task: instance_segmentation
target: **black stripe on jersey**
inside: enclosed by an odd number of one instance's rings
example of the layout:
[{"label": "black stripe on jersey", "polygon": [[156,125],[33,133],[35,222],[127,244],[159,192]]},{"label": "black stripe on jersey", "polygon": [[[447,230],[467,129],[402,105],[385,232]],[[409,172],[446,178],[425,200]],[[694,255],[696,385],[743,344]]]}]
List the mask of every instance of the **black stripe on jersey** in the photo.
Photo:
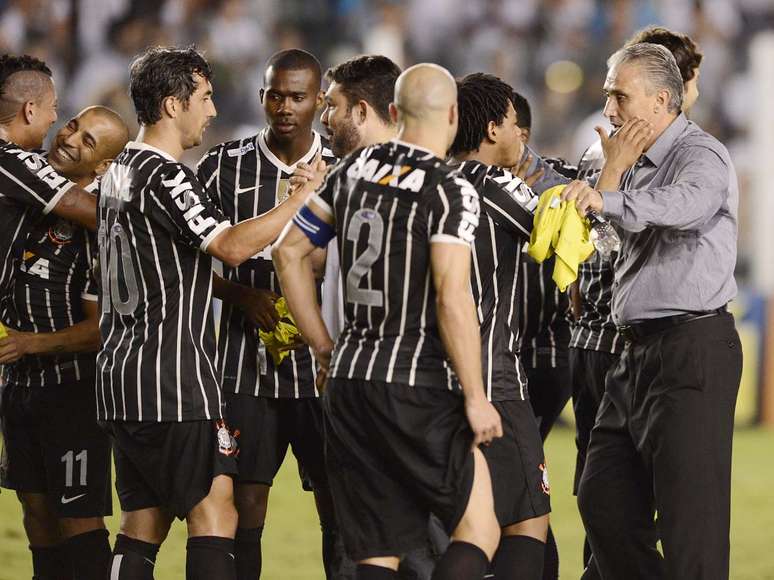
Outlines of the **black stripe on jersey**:
[{"label": "black stripe on jersey", "polygon": [[515,306],[518,289],[518,278],[522,246],[531,234],[537,198],[521,179],[500,168],[487,166],[476,161],[465,161],[458,169],[480,192],[483,210],[472,254],[473,267],[472,290],[476,303],[482,338],[482,364],[487,397],[491,400],[523,400],[528,398],[526,380],[518,352],[518,310]]},{"label": "black stripe on jersey", "polygon": [[101,184],[98,216],[101,284],[101,321],[102,347],[97,358],[97,383],[98,415],[101,420],[139,421],[181,421],[219,418],[221,414],[221,396],[214,365],[216,346],[211,300],[212,260],[205,252],[209,242],[230,224],[207,199],[204,191],[190,170],[159,150],[141,143],[130,143],[113,162]]},{"label": "black stripe on jersey", "polygon": [[[296,168],[282,162],[267,148],[266,129],[257,135],[220,144],[209,151],[199,162],[197,171],[199,180],[206,186],[207,193],[216,205],[235,222],[251,218],[271,210],[283,200],[289,186],[288,180]],[[223,391],[251,394],[255,396],[293,398],[318,396],[315,386],[316,365],[309,347],[302,347],[291,352],[280,365],[276,366],[259,339],[257,329],[246,320],[240,309],[224,303],[221,315],[217,362]],[[269,289],[277,293],[280,289],[271,259],[271,246],[236,268],[223,265],[223,278],[251,287]],[[298,162],[311,162],[319,152],[328,165],[336,162],[325,139],[315,132],[313,142],[309,150]]]},{"label": "black stripe on jersey", "polygon": [[[590,261],[580,265],[578,275],[581,298],[581,317],[573,324],[570,347],[620,354],[625,343],[618,333],[617,328],[613,320],[611,307],[614,278],[613,264],[615,257],[605,260],[598,255]],[[592,185],[595,185],[604,163],[604,157],[600,142],[596,141],[584,152],[578,168],[579,179],[583,179]]]},{"label": "black stripe on jersey", "polygon": [[0,140],[0,261],[0,306],[8,297],[14,274],[22,256],[24,245],[35,221],[52,210],[61,198],[73,184],[54,170],[40,154],[24,150],[11,143]]},{"label": "black stripe on jersey", "polygon": [[[82,299],[97,301],[96,290],[91,280],[92,248],[90,237],[85,230],[55,216],[47,216],[34,225],[25,246],[25,251],[13,280],[11,298],[3,318],[7,326],[25,332],[54,332],[66,329],[85,319],[82,307]],[[34,387],[65,384],[95,376],[95,353],[66,353],[65,354],[27,355],[15,363],[2,367],[5,381],[20,386]]]},{"label": "black stripe on jersey", "polygon": [[447,362],[437,327],[434,287],[430,278],[430,243],[437,242],[470,245],[474,238],[479,214],[478,194],[462,176],[425,149],[394,141],[355,152],[339,164],[329,175],[319,194],[311,201],[334,215],[344,289],[345,326],[338,338],[332,361],[331,376],[393,382],[423,387],[457,389],[457,381]]}]

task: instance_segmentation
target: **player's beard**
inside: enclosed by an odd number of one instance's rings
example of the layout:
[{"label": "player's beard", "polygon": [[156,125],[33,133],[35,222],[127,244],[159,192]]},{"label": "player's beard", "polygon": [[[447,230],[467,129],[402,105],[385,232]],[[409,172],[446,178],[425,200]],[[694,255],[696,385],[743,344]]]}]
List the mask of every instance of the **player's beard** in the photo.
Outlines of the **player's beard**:
[{"label": "player's beard", "polygon": [[360,142],[360,136],[353,122],[349,119],[339,123],[339,125],[333,133],[331,139],[331,147],[335,156],[340,158],[347,155],[357,148]]}]

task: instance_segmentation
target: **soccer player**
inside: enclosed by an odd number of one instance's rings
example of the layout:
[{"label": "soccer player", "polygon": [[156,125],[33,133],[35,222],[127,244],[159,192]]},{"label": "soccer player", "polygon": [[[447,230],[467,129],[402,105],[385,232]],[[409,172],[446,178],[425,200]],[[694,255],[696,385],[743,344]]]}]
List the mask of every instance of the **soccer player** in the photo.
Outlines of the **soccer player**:
[{"label": "soccer player", "polygon": [[[499,540],[499,528],[494,514],[489,470],[478,446],[503,435],[498,413],[485,397],[480,360],[480,336],[470,289],[470,249],[478,222],[479,208],[476,190],[442,161],[457,131],[456,85],[449,72],[436,65],[420,64],[405,71],[397,81],[391,115],[400,129],[396,140],[353,152],[329,174],[323,187],[296,216],[273,251],[281,284],[297,322],[329,379],[325,398],[326,462],[346,548],[358,565],[357,580],[396,578],[400,555],[425,544],[428,513],[435,512],[455,539],[435,569],[434,579],[483,579]],[[314,280],[303,259],[337,236],[344,280],[345,325],[332,356],[333,344],[314,300]]]},{"label": "soccer player", "polygon": [[[97,291],[92,275],[93,242],[86,230],[50,213],[35,223],[24,247],[24,255],[15,272],[9,303],[2,319],[10,336],[0,340],[0,362],[4,384],[0,417],[3,428],[4,454],[0,476],[2,486],[15,490],[23,508],[25,529],[32,554],[34,578],[49,579],[71,576],[80,580],[102,580],[108,576],[111,549],[102,516],[112,514],[109,437],[97,426],[94,392],[95,358],[99,345]],[[128,141],[128,129],[118,114],[103,107],[88,107],[67,123],[54,138],[47,161],[61,175],[90,191],[96,187],[96,180]]]},{"label": "soccer player", "polygon": [[503,533],[493,564],[494,578],[519,578],[539,580],[543,577],[544,558],[550,508],[548,480],[542,443],[527,390],[528,382],[519,355],[519,305],[522,298],[518,278],[521,262],[521,248],[532,231],[533,215],[538,199],[522,180],[504,169],[519,162],[521,133],[511,99],[512,87],[492,75],[477,73],[466,76],[458,82],[459,128],[450,152],[461,163],[460,171],[479,191],[483,207],[472,255],[472,288],[481,327],[483,374],[486,393],[503,419],[504,436],[483,449],[492,475],[495,509]]},{"label": "soccer player", "polygon": [[216,114],[212,99],[211,68],[197,50],[157,47],[146,50],[130,67],[130,92],[141,128],[136,142],[130,142],[110,166],[100,185],[99,224],[102,347],[97,358],[97,415],[113,438],[117,487],[122,513],[120,533],[115,544],[111,575],[118,580],[152,578],[156,554],[175,515],[188,523],[187,578],[215,580],[235,579],[233,539],[237,524],[231,476],[236,472],[236,443],[222,419],[223,400],[215,367],[215,336],[212,312],[212,256],[234,268],[269,245],[303,202],[296,195],[259,217],[233,225],[211,203],[192,171],[178,161],[183,151],[201,143],[203,131]]},{"label": "soccer player", "polygon": [[[337,531],[323,460],[322,410],[315,386],[316,369],[310,349],[302,343],[277,365],[259,338],[255,322],[266,309],[273,320],[265,330],[271,330],[276,320],[274,305],[279,289],[268,247],[264,252],[235,268],[224,264],[223,279],[215,279],[215,295],[224,300],[219,339],[219,371],[226,402],[226,416],[230,427],[240,432],[239,474],[235,488],[235,500],[239,518],[236,539],[236,563],[239,579],[259,578],[262,563],[261,542],[270,488],[290,445],[298,461],[305,488],[313,490],[322,527],[323,559],[329,579],[341,563],[336,561]],[[267,127],[255,135],[217,145],[204,156],[198,165],[198,176],[214,203],[236,223],[271,210],[283,202],[290,190],[289,179],[299,163],[309,163],[314,160],[331,163],[334,159],[326,140],[311,128],[316,115],[322,107],[321,70],[318,60],[305,50],[291,49],[277,52],[267,62],[260,97],[268,123]]]},{"label": "soccer player", "polygon": [[29,56],[5,55],[0,56],[0,304],[7,299],[15,270],[22,255],[23,244],[19,240],[26,240],[32,224],[42,215],[51,213],[94,230],[96,215],[96,202],[93,196],[61,175],[35,150],[41,150],[46,134],[57,118],[57,97],[50,69],[41,61]]}]

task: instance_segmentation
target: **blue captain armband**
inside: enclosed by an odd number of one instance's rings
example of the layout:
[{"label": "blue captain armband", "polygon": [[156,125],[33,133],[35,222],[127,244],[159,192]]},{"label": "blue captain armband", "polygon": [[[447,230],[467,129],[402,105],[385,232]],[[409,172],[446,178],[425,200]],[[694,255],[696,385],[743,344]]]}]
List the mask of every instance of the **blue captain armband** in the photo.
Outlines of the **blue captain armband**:
[{"label": "blue captain armband", "polygon": [[334,227],[323,220],[314,213],[309,207],[305,205],[294,216],[293,221],[304,233],[313,244],[318,247],[323,247],[327,246],[328,242],[335,237],[335,231]]}]

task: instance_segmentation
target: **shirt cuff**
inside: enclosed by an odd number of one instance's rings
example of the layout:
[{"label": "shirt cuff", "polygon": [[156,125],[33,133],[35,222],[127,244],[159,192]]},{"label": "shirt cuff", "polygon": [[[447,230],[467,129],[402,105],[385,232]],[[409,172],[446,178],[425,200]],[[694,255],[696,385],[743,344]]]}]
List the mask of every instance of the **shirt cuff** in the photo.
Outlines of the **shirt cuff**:
[{"label": "shirt cuff", "polygon": [[231,221],[224,221],[215,226],[215,227],[202,241],[200,245],[200,250],[205,253],[207,252],[207,249],[212,241],[225,230],[232,226]]},{"label": "shirt cuff", "polygon": [[98,296],[94,294],[90,293],[82,293],[81,295],[81,299],[92,302],[97,302],[98,300]]},{"label": "shirt cuff", "polygon": [[607,217],[616,220],[621,220],[623,213],[623,193],[619,191],[609,191],[607,192],[601,192],[603,200],[603,206],[602,213]]}]

